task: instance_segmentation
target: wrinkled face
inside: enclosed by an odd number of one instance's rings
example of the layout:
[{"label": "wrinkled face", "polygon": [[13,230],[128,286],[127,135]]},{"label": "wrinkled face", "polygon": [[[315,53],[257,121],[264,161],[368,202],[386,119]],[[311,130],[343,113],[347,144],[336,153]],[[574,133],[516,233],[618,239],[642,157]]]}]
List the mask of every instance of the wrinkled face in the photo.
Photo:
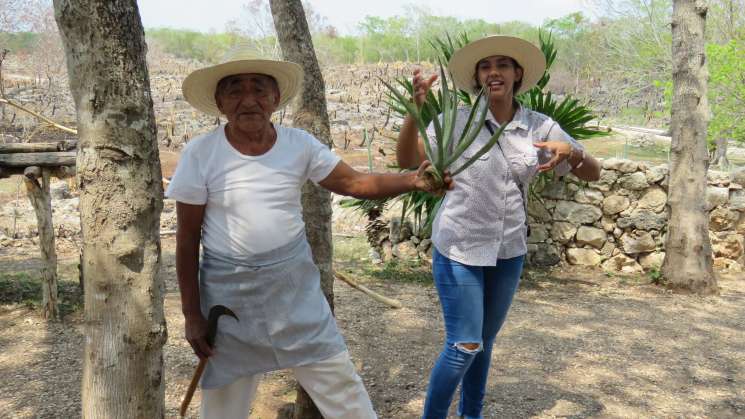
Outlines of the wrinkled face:
[{"label": "wrinkled face", "polygon": [[218,108],[226,117],[230,125],[245,131],[254,131],[266,127],[270,122],[271,116],[277,108],[280,99],[278,86],[274,78],[263,74],[256,74],[252,73],[233,75],[224,78],[218,83],[215,93],[215,97]]},{"label": "wrinkled face", "polygon": [[512,98],[522,82],[523,70],[511,57],[497,55],[484,58],[477,63],[475,71],[475,77],[479,90],[483,85],[488,87],[486,94],[490,100],[501,100],[507,98]]}]

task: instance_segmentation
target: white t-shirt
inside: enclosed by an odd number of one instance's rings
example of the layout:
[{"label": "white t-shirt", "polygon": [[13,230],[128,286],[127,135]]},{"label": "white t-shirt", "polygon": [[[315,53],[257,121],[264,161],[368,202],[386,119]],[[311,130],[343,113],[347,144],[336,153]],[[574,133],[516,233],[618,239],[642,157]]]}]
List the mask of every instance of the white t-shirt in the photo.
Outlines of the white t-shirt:
[{"label": "white t-shirt", "polygon": [[186,204],[206,205],[202,229],[202,244],[206,251],[238,259],[266,252],[285,245],[298,236],[304,229],[301,202],[301,188],[308,179],[316,183],[326,178],[340,161],[340,157],[308,133],[302,130],[275,125],[277,140],[270,150],[259,156],[248,156],[237,151],[228,141],[225,134],[225,126],[221,125],[211,132],[194,138],[185,146],[165,196]]}]

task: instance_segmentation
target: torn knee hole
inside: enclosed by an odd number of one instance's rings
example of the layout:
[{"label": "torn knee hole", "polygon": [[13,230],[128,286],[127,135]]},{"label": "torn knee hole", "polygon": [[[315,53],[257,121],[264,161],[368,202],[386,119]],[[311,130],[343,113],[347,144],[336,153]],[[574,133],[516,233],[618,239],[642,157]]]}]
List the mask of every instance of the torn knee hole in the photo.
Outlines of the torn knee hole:
[{"label": "torn knee hole", "polygon": [[454,345],[456,349],[466,353],[471,354],[479,352],[481,349],[481,343],[465,343],[459,342]]}]

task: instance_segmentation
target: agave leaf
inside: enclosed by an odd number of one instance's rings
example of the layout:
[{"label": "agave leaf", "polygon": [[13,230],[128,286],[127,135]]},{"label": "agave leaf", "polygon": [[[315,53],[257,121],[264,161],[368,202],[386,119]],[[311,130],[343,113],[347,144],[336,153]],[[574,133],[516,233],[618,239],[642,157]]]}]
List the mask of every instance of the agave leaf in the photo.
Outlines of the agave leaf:
[{"label": "agave leaf", "polygon": [[482,88],[476,97],[471,107],[468,118],[465,125],[463,130],[463,134],[460,136],[458,144],[460,144],[460,141],[464,138],[465,134],[470,132],[476,111],[478,107],[477,104],[480,104],[481,99],[483,96],[486,88]]},{"label": "agave leaf", "polygon": [[440,63],[440,67],[442,91],[442,95],[443,121],[444,125],[442,135],[438,141],[438,145],[440,153],[439,160],[437,166],[438,171],[444,172],[445,150],[449,150],[452,139],[455,123],[455,119],[457,115],[457,94],[450,90],[442,63]]},{"label": "agave leaf", "polygon": [[[463,137],[455,149],[446,163],[444,167],[448,167],[462,155],[465,150],[470,146],[477,137],[481,130],[484,124],[488,110],[488,106],[483,106],[483,108],[479,115],[479,119],[470,132],[462,132]],[[472,106],[479,106],[479,104],[477,103]]]},{"label": "agave leaf", "polygon": [[451,176],[454,176],[461,172],[471,165],[494,146],[503,132],[507,125],[508,124],[502,124],[502,126],[495,132],[487,143],[479,149],[479,151],[460,167],[452,172]]},{"label": "agave leaf", "polygon": [[380,80],[396,97],[398,101],[406,107],[407,111],[415,121],[422,137],[427,158],[431,161],[433,156],[426,131],[426,127],[423,123],[419,110],[414,104],[407,99],[396,89],[387,82],[381,78]]}]

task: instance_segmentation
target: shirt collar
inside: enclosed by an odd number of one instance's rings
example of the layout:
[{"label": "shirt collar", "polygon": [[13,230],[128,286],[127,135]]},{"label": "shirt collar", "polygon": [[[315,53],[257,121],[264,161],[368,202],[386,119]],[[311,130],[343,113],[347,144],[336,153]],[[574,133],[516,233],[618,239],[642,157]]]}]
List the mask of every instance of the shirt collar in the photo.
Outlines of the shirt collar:
[{"label": "shirt collar", "polygon": [[[527,110],[522,106],[524,105],[518,103],[518,107],[513,118],[507,125],[505,128],[505,131],[511,131],[519,128],[524,130],[528,130],[528,123],[527,119],[528,115]],[[486,119],[496,126],[496,127],[500,127],[500,124],[496,121],[491,112],[487,112]],[[488,98],[482,97],[480,106],[483,107],[488,105]]]}]

